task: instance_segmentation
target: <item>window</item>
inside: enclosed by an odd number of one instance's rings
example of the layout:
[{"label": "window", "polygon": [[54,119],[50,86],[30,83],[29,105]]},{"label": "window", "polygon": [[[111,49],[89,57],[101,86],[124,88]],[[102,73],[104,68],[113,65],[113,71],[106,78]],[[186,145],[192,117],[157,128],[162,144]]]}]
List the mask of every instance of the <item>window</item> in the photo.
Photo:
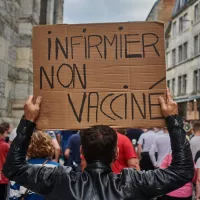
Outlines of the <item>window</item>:
[{"label": "window", "polygon": [[182,92],[182,76],[179,76],[178,79],[178,95],[181,96]]},{"label": "window", "polygon": [[182,45],[180,45],[178,49],[180,51],[178,53],[179,63],[187,59],[188,57],[188,42],[186,42]]},{"label": "window", "polygon": [[166,53],[166,68],[167,68],[171,67],[169,65],[169,53],[170,52]]},{"label": "window", "polygon": [[198,35],[194,37],[194,55],[197,55],[199,52],[199,36]]},{"label": "window", "polygon": [[195,93],[199,92],[200,90],[200,69],[199,69],[195,71],[194,72],[194,85],[193,89]]},{"label": "window", "polygon": [[183,16],[179,18],[179,32],[180,34],[183,30],[183,25],[184,17]]},{"label": "window", "polygon": [[179,18],[179,33],[180,33],[187,29],[188,25],[188,18],[187,20],[188,14],[186,13],[185,15]]},{"label": "window", "polygon": [[195,71],[194,72],[194,87],[193,88],[195,93],[197,93],[198,89],[199,75],[199,71],[197,70]]},{"label": "window", "polygon": [[170,88],[170,80],[168,80],[167,83],[167,87]]},{"label": "window", "polygon": [[179,76],[178,79],[178,94],[179,96],[186,95],[187,89],[187,75],[182,75],[184,76]]},{"label": "window", "polygon": [[180,45],[178,49],[179,49],[179,61],[180,63],[183,59],[183,55],[182,57],[183,53],[182,45]]},{"label": "window", "polygon": [[183,91],[182,95],[186,95],[187,89],[187,75],[183,75]]},{"label": "window", "polygon": [[177,32],[176,27],[176,22],[174,22],[172,28],[173,36],[176,36]]},{"label": "window", "polygon": [[180,0],[180,5],[178,6],[182,7],[184,4],[184,0]]},{"label": "window", "polygon": [[199,20],[200,18],[200,7],[198,3],[194,8],[194,20],[195,22]]},{"label": "window", "polygon": [[188,21],[187,17],[188,19],[188,14],[186,13],[183,18],[183,30],[186,30],[188,27]]},{"label": "window", "polygon": [[183,60],[186,60],[188,57],[188,42],[187,42],[183,44]]},{"label": "window", "polygon": [[188,0],[180,0],[179,2],[180,6],[179,4],[180,8],[184,6],[187,2],[188,4]]},{"label": "window", "polygon": [[166,46],[166,49],[169,48],[169,39],[164,40],[167,42],[165,42]]},{"label": "window", "polygon": [[174,79],[173,77],[172,82],[171,94],[174,96],[175,92],[175,77]]},{"label": "window", "polygon": [[176,49],[173,49],[172,52],[172,66],[175,66],[176,64]]}]

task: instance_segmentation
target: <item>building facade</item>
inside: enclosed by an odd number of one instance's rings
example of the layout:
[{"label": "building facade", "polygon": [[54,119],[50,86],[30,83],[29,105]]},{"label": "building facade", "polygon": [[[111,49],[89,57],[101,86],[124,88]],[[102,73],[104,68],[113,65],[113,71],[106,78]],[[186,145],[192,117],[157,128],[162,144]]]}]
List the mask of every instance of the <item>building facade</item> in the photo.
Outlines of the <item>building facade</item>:
[{"label": "building facade", "polygon": [[18,122],[23,113],[23,107],[25,99],[31,94],[33,93],[33,84],[32,45],[32,27],[41,24],[54,24],[63,22],[63,0],[0,0],[0,122],[7,121],[11,123],[15,126]]},{"label": "building facade", "polygon": [[[179,111],[182,116],[188,117],[188,112],[192,112],[196,108],[195,112],[195,116],[199,115],[198,113],[200,109],[200,0],[177,0],[172,15],[172,19],[167,28],[166,33],[166,50],[167,84],[169,88],[170,88],[175,100],[179,103]],[[191,117],[194,118],[198,117]]]},{"label": "building facade", "polygon": [[165,23],[168,23],[171,19],[172,13],[176,0],[157,0],[149,13],[147,17],[146,21],[161,21]]}]

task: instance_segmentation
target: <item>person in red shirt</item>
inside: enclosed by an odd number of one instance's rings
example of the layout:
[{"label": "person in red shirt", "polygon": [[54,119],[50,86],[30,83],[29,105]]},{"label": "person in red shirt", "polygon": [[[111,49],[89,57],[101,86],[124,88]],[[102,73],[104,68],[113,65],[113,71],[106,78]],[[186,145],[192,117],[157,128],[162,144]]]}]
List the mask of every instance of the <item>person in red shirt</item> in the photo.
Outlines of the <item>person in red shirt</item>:
[{"label": "person in red shirt", "polygon": [[118,140],[118,147],[119,151],[118,153],[118,157],[114,163],[112,165],[112,171],[117,174],[122,172],[120,171],[125,168],[134,168],[138,170],[139,170],[139,166],[138,162],[137,155],[133,146],[128,137],[117,132]]},{"label": "person in red shirt", "polygon": [[1,200],[5,200],[7,195],[7,188],[9,181],[3,174],[2,171],[2,169],[6,159],[8,151],[9,151],[9,144],[5,142],[5,140],[8,135],[7,129],[3,126],[0,126],[0,198]]},{"label": "person in red shirt", "polygon": [[[133,146],[129,139],[124,135],[121,134],[117,132],[118,140],[118,156],[114,163],[112,165],[112,171],[117,174],[121,173],[121,170],[125,168],[134,168],[138,170],[140,170],[139,165],[138,158],[137,160],[137,155]],[[81,165],[82,171],[83,171],[87,164],[85,160],[83,155],[81,155]]]}]

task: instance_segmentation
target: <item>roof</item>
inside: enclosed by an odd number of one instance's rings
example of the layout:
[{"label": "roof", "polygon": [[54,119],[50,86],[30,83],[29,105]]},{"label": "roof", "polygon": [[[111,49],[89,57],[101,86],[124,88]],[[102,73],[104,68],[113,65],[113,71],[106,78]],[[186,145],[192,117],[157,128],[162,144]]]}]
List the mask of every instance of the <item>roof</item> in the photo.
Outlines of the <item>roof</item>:
[{"label": "roof", "polygon": [[185,6],[188,6],[190,1],[188,0],[176,0],[172,13],[172,16],[176,16],[179,12],[185,8],[187,7]]},{"label": "roof", "polygon": [[152,12],[157,5],[161,0],[157,0],[154,4],[148,15],[146,19],[147,22],[148,20],[148,19],[150,16]]}]

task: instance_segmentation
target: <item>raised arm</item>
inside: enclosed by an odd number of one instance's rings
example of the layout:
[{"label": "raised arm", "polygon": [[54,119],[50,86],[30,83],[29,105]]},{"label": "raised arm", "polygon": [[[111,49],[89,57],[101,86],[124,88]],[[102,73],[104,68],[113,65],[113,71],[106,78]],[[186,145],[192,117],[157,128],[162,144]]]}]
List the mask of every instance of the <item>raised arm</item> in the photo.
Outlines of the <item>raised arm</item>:
[{"label": "raised arm", "polygon": [[34,123],[38,116],[41,102],[41,98],[37,98],[36,103],[33,103],[33,98],[34,97],[30,96],[25,105],[24,109],[25,113],[25,117],[21,120],[19,125],[17,129],[17,135],[11,145],[10,150],[7,157],[6,162],[3,168],[3,172],[6,177],[10,180],[14,181],[19,184],[33,191],[42,195],[47,196],[52,192],[55,185],[59,181],[60,173],[64,176],[64,171],[62,167],[49,168],[45,167],[40,167],[35,165],[31,165],[27,164],[26,159],[27,150],[31,139],[31,137],[35,127],[35,123]]},{"label": "raised arm", "polygon": [[183,128],[183,122],[180,116],[177,115],[178,111],[177,105],[172,99],[168,90],[167,95],[167,104],[161,96],[159,99],[161,106],[163,115],[166,119],[168,129],[171,140],[172,154],[172,162],[170,166],[166,169],[159,169],[152,171],[141,172],[131,171],[133,183],[139,190],[142,194],[146,194],[147,198],[152,198],[157,196],[162,195],[179,188],[188,182],[192,180],[194,173],[194,166],[192,158],[192,154],[190,148],[188,140],[186,138],[186,134]]}]

